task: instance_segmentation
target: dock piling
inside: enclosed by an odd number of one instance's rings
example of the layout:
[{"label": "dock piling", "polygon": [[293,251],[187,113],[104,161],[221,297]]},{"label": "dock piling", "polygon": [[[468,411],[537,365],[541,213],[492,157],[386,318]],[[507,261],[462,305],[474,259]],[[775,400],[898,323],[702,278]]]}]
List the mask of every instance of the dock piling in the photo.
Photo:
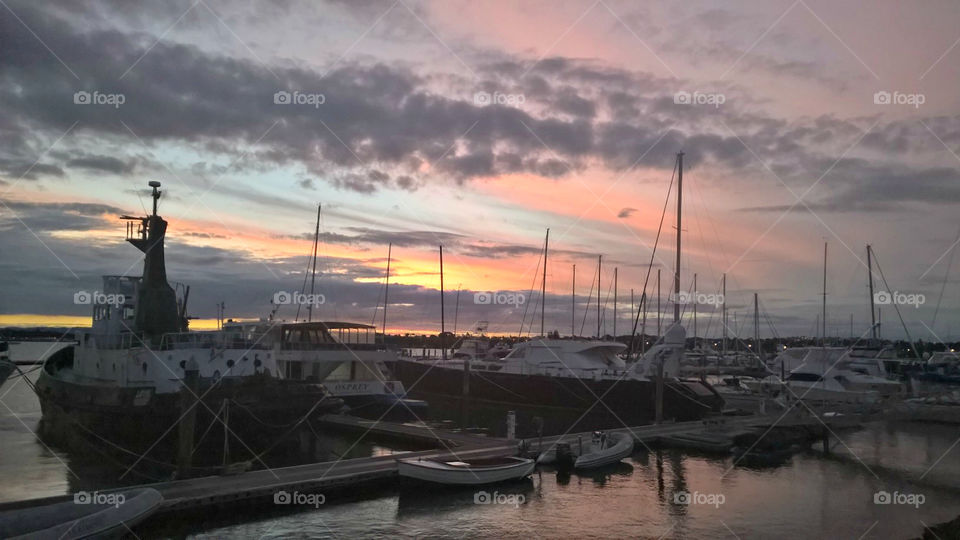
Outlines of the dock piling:
[{"label": "dock piling", "polygon": [[199,368],[194,360],[190,360],[186,366],[180,393],[181,420],[178,429],[178,478],[184,478],[188,476],[192,463],[193,444],[196,419],[196,407],[199,378]]}]

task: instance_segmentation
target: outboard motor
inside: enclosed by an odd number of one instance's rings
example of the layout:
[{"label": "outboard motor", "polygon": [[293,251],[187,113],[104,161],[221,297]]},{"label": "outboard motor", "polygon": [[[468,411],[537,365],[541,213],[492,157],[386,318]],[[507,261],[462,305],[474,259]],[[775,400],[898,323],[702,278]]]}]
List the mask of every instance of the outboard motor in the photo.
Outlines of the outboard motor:
[{"label": "outboard motor", "polygon": [[572,451],[569,443],[556,443],[556,468],[559,470],[564,471],[572,469],[574,466],[576,458]]}]

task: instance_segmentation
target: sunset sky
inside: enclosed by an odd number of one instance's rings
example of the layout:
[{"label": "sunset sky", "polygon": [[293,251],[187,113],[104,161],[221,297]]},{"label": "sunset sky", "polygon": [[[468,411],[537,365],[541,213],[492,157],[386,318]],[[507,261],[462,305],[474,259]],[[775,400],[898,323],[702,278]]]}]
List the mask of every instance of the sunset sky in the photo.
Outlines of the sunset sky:
[{"label": "sunset sky", "polygon": [[[452,329],[459,286],[458,332],[489,320],[491,332],[517,333],[538,306],[540,259],[546,228],[550,228],[546,329],[571,332],[571,265],[577,264],[575,331],[579,333],[601,254],[605,332],[612,332],[612,279],[618,267],[618,334],[630,332],[630,289],[640,296],[677,153],[685,152],[683,289],[697,272],[699,293],[716,293],[725,271],[731,334],[752,335],[753,292],[760,293],[762,336],[816,335],[823,275],[823,243],[827,242],[828,335],[863,334],[870,327],[865,246],[872,243],[883,277],[875,270],[875,290],[923,296],[923,304],[898,306],[912,339],[952,341],[960,330],[960,262],[952,264],[960,220],[960,4],[953,2],[832,2],[811,0],[740,2],[417,2],[409,0],[227,2],[211,0],[133,4],[123,1],[47,3],[3,0],[0,26],[0,325],[88,324],[90,306],[73,304],[74,293],[100,289],[100,274],[140,274],[142,254],[124,241],[122,214],[143,215],[149,207],[148,180],[163,182],[160,212],[168,221],[168,278],[191,286],[189,315],[212,320],[222,300],[228,317],[267,317],[275,292],[300,290],[311,249],[318,202],[323,207],[316,290],[325,296],[320,318],[379,324],[388,244],[393,243],[387,329],[436,332],[440,323],[438,245],[443,244],[448,329]],[[673,282],[675,191],[671,196],[650,285],[661,268],[665,294]],[[476,304],[476,291],[524,293],[524,306]],[[881,307],[884,338],[906,335],[892,304]],[[699,334],[721,332],[713,306],[700,306]],[[581,333],[596,333],[595,302]],[[277,316],[292,320],[297,309],[282,305]]]}]

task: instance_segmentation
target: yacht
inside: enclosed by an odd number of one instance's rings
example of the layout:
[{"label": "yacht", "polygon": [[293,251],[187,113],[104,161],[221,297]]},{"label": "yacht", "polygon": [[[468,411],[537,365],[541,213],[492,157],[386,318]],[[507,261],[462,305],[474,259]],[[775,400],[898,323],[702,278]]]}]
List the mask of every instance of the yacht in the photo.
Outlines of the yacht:
[{"label": "yacht", "polygon": [[[619,427],[644,424],[663,419],[694,420],[722,410],[723,400],[712,386],[704,381],[680,379],[680,370],[686,346],[686,332],[680,323],[680,306],[675,303],[674,321],[659,340],[636,361],[628,365],[621,356],[628,347],[621,342],[596,339],[560,339],[556,331],[549,336],[544,333],[544,307],[541,302],[541,336],[517,344],[505,357],[476,359],[472,353],[460,355],[456,358],[430,361],[400,358],[393,364],[394,373],[414,396],[420,395],[427,399],[444,398],[460,400],[464,411],[466,404],[490,405],[525,412],[526,418],[537,417],[540,424],[558,418],[576,418],[572,424],[563,420],[569,430],[591,413],[602,415],[598,420]],[[677,266],[675,270],[675,294],[679,297],[680,270],[681,200],[677,197]],[[683,152],[677,154],[677,191],[682,192]],[[545,277],[549,228],[543,254]],[[546,297],[546,277],[541,282],[541,299]]]},{"label": "yacht", "polygon": [[[341,410],[343,403],[318,383],[285,376],[284,369],[312,355],[311,325],[274,322],[256,331],[238,332],[234,329],[198,332],[189,330],[186,309],[190,287],[168,283],[163,249],[167,223],[157,212],[160,182],[152,182],[153,213],[145,217],[122,216],[127,222],[127,240],[144,253],[143,276],[103,276],[102,291],[77,293],[74,298],[92,305],[92,327],[75,332],[76,343],[59,350],[44,361],[36,386],[42,411],[43,434],[69,444],[78,438],[65,436],[73,433],[141,454],[162,442],[169,445],[184,428],[178,425],[186,415],[181,405],[187,390],[199,399],[194,430],[198,432],[229,415],[229,433],[238,437],[249,449],[256,448],[255,440],[274,445],[277,436],[309,415]],[[228,430],[212,430],[207,441]]]},{"label": "yacht", "polygon": [[662,340],[636,362],[628,366],[619,356],[627,346],[615,341],[534,338],[518,344],[503,359],[472,361],[467,358],[440,360],[397,359],[392,370],[413,395],[425,398],[463,398],[467,379],[466,395],[472,403],[491,404],[520,409],[551,409],[583,414],[593,409],[599,412],[610,411],[624,423],[638,425],[652,422],[655,417],[656,363],[663,361],[664,379],[664,417],[680,421],[699,419],[722,408],[722,399],[709,384],[679,379],[679,369],[685,341],[685,330],[678,323],[669,327]]},{"label": "yacht", "polygon": [[386,364],[396,356],[376,342],[376,327],[366,324],[337,321],[324,321],[293,323],[276,325],[267,320],[256,322],[228,322],[224,324],[224,333],[244,340],[259,339],[267,348],[275,348],[279,371],[285,379],[313,383],[322,383],[331,395],[343,401],[353,415],[375,419],[388,418],[392,420],[415,420],[425,417],[427,402],[407,398],[402,381],[391,380],[387,373]]},{"label": "yacht", "polygon": [[860,362],[852,357],[848,348],[828,347],[813,347],[808,349],[801,363],[791,371],[784,381],[792,393],[792,397],[815,401],[858,403],[871,403],[886,399],[903,396],[903,386],[898,382],[870,374],[867,370],[859,366]]}]

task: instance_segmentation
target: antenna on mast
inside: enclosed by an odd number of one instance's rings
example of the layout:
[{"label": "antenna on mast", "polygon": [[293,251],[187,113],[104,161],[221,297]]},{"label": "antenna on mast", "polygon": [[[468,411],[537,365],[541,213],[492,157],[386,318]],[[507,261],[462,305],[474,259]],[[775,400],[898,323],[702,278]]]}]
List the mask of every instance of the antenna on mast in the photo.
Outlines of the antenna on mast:
[{"label": "antenna on mast", "polygon": [[152,216],[157,216],[158,206],[158,201],[160,197],[162,192],[158,189],[162,184],[158,181],[149,181],[147,185],[152,188],[153,210]]}]

